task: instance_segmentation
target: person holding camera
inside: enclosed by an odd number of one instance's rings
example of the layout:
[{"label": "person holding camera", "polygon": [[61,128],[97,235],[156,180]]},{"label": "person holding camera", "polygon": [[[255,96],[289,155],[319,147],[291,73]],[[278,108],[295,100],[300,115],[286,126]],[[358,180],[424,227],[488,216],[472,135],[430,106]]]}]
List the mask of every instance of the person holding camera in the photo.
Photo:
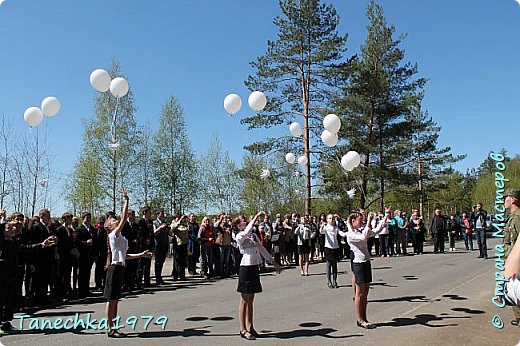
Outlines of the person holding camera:
[{"label": "person holding camera", "polygon": [[308,276],[309,262],[309,255],[311,251],[311,240],[316,236],[312,232],[309,224],[306,218],[301,218],[300,223],[297,227],[295,231],[295,235],[297,236],[297,244],[299,256],[299,261],[301,276]]},{"label": "person holding camera", "polygon": [[486,229],[487,211],[482,209],[482,203],[478,202],[476,206],[472,217],[473,221],[473,230],[477,239],[477,243],[479,248],[479,254],[478,258],[488,259],[487,250],[486,235],[485,231]]},{"label": "person holding camera", "polygon": [[156,285],[164,285],[165,283],[162,278],[162,269],[168,253],[169,245],[169,238],[170,230],[165,220],[164,211],[162,210],[156,210],[156,219],[153,223],[153,236],[155,240],[155,273]]},{"label": "person holding camera", "polygon": [[230,277],[230,259],[232,248],[232,225],[230,216],[222,213],[217,221],[214,225],[218,232],[216,242],[219,246],[220,253],[219,260],[219,271],[221,279]]},{"label": "person holding camera", "polygon": [[180,279],[182,281],[186,280],[185,271],[187,256],[188,234],[188,226],[187,224],[188,216],[186,215],[175,217],[170,226],[172,233],[172,248],[173,266],[171,275],[175,282]]}]

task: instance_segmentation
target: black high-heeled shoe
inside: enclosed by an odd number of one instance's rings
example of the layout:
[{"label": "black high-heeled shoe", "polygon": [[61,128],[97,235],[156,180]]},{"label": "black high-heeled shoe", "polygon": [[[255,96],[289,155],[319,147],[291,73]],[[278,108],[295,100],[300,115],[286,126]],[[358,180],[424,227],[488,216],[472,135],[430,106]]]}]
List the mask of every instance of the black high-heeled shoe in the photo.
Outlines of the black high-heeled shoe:
[{"label": "black high-heeled shoe", "polygon": [[240,336],[245,339],[248,340],[256,340],[256,337],[254,335],[247,331],[243,333],[244,332],[240,331]]},{"label": "black high-heeled shoe", "polygon": [[377,326],[374,324],[370,323],[366,321],[361,321],[363,322],[356,321],[357,326],[366,329],[375,329]]}]

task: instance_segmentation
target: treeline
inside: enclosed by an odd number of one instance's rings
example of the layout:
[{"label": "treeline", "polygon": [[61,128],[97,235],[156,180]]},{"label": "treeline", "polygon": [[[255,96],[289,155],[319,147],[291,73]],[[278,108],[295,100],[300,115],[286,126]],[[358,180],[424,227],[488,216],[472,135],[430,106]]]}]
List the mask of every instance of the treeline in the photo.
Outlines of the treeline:
[{"label": "treeline", "polygon": [[[156,131],[147,124],[138,124],[132,90],[120,101],[116,130],[120,146],[115,151],[108,147],[111,136],[109,127],[116,101],[107,93],[95,95],[93,117],[84,120],[83,146],[74,168],[64,183],[63,196],[74,213],[86,210],[96,215],[120,208],[120,186],[127,186],[136,207],[145,205],[164,209],[167,214],[180,214],[193,211],[203,214],[214,214],[220,211],[249,214],[262,209],[271,213],[332,211],[346,213],[353,208],[380,210],[389,205],[404,209],[419,208],[422,215],[430,215],[436,206],[448,212],[469,209],[479,200],[491,211],[494,194],[490,162],[486,159],[479,168],[465,173],[458,172],[451,167],[465,156],[451,154],[451,147],[439,147],[438,140],[441,128],[422,105],[428,79],[420,76],[418,64],[406,60],[404,47],[405,35],[397,35],[395,27],[387,22],[381,6],[371,0],[366,12],[368,21],[366,38],[357,54],[347,54],[348,35],[337,31],[340,19],[334,7],[319,0],[282,0],[280,4],[280,15],[273,20],[279,31],[276,39],[268,41],[266,52],[251,63],[254,73],[244,82],[249,89],[262,91],[268,96],[268,104],[262,112],[241,121],[249,129],[268,128],[273,136],[246,146],[247,152],[240,163],[234,162],[216,137],[208,141],[208,152],[194,153],[187,132],[182,102],[171,96],[164,102]],[[10,179],[3,178],[20,197],[8,196],[19,210],[37,204],[39,190],[34,187],[41,175],[37,170],[19,184],[12,170]],[[342,124],[337,145],[331,148],[320,141],[323,117],[330,113],[340,116]],[[359,151],[362,165],[350,172],[343,170],[339,163],[341,156],[351,150]],[[507,161],[511,186],[518,186],[519,158],[514,156]],[[287,152],[308,156],[308,165],[288,165],[283,158]],[[288,125],[294,121],[301,122],[305,139],[289,136]],[[19,164],[52,171],[52,164],[40,152],[39,166],[33,161]],[[108,72],[113,76],[124,76],[118,63],[114,62]],[[268,167],[271,173],[267,179],[260,178],[260,172]],[[346,193],[354,187],[356,196],[351,199]],[[35,150],[29,150],[29,157],[34,157]]]}]

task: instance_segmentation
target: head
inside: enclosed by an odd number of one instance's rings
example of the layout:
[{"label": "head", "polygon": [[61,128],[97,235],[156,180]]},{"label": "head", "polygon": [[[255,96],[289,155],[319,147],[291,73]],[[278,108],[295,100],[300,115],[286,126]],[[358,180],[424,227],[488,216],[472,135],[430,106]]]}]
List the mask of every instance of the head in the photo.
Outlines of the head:
[{"label": "head", "polygon": [[506,191],[506,195],[504,203],[505,207],[510,210],[515,210],[519,208],[520,208],[520,189],[509,189]]},{"label": "head", "polygon": [[270,220],[268,215],[266,214],[265,213],[263,221],[268,223]]},{"label": "head", "polygon": [[105,222],[104,226],[105,230],[109,233],[115,229],[118,225],[119,222],[117,218],[116,217],[111,215]]},{"label": "head", "polygon": [[352,212],[348,217],[348,219],[351,224],[354,228],[361,228],[363,225],[364,220],[364,216],[363,213],[359,212]]},{"label": "head", "polygon": [[157,219],[161,221],[164,221],[164,211],[162,210],[158,210],[155,212],[156,218]]},{"label": "head", "polygon": [[450,216],[450,218],[451,220],[455,220],[456,214],[452,213]]},{"label": "head", "polygon": [[91,213],[89,212],[83,212],[81,216],[82,222],[85,225],[90,225],[91,223]]},{"label": "head", "polygon": [[16,221],[10,221],[5,224],[4,235],[5,239],[11,239],[15,237],[19,232]]},{"label": "head", "polygon": [[141,214],[143,219],[149,220],[151,216],[151,208],[147,206],[141,208]]},{"label": "head", "polygon": [[482,204],[480,201],[478,204],[477,202],[476,209],[477,210],[479,211],[482,210]]},{"label": "head", "polygon": [[418,209],[414,208],[413,210],[412,208],[412,216],[417,216],[418,218],[419,214],[419,213]]},{"label": "head", "polygon": [[328,214],[326,219],[328,224],[331,225],[333,225],[335,221],[335,218],[333,214]]},{"label": "head", "polygon": [[75,229],[76,228],[79,226],[79,218],[77,217],[73,217],[72,220],[72,225]]},{"label": "head", "polygon": [[41,222],[46,224],[50,222],[51,216],[50,212],[48,209],[44,208],[45,209],[41,209],[38,214],[39,217]]},{"label": "head", "polygon": [[102,215],[98,217],[96,221],[96,224],[99,225],[103,226],[106,221],[106,217],[103,215]]},{"label": "head", "polygon": [[435,209],[435,215],[437,216],[441,216],[442,214],[440,209]]},{"label": "head", "polygon": [[196,217],[194,213],[190,213],[188,217],[188,221],[191,223],[195,223],[196,221]]},{"label": "head", "polygon": [[201,226],[205,226],[206,227],[210,225],[210,218],[206,216],[202,219],[202,221]]},{"label": "head", "polygon": [[65,212],[62,216],[61,218],[65,225],[70,226],[72,224],[72,220],[73,216],[70,212]]},{"label": "head", "polygon": [[281,222],[282,220],[282,215],[278,213],[277,215],[276,213],[276,222]]},{"label": "head", "polygon": [[135,210],[131,209],[129,209],[128,212],[128,220],[131,222],[135,222],[136,213]]}]

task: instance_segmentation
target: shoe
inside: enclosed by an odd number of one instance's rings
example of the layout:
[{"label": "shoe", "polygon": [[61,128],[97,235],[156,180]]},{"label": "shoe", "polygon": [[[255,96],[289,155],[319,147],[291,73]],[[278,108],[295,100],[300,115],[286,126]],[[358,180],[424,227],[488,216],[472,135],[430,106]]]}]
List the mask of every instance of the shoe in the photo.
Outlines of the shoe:
[{"label": "shoe", "polygon": [[518,326],[519,322],[518,324],[518,320],[515,319],[510,321],[511,325],[516,326]]},{"label": "shoe", "polygon": [[335,281],[332,285],[333,287],[331,288],[338,288],[339,287],[337,283]]},{"label": "shoe", "polygon": [[486,255],[485,254],[484,259],[488,259],[488,256]]},{"label": "shoe", "polygon": [[333,288],[332,282],[331,284],[330,282],[327,284],[328,288]]},{"label": "shoe", "polygon": [[386,256],[382,255],[379,257],[383,258]]},{"label": "shoe", "polygon": [[248,340],[256,340],[256,337],[250,333],[251,332],[245,331],[244,333],[240,331],[240,336],[245,339]]},{"label": "shoe", "polygon": [[483,258],[485,257],[481,255],[476,258]]},{"label": "shoe", "polygon": [[377,327],[375,324],[370,323],[366,321],[361,322],[357,321],[356,322],[358,327],[360,327],[366,329],[373,329]]},{"label": "shoe", "polygon": [[248,332],[252,335],[256,338],[258,338],[262,336],[258,333],[256,331],[253,327],[252,329]]},{"label": "shoe", "polygon": [[16,328],[9,322],[5,322],[1,328],[0,329],[6,334],[16,334],[20,333],[20,330]]},{"label": "shoe", "polygon": [[106,333],[109,338],[126,338],[127,336],[128,335],[124,333],[117,329],[112,329]]}]

